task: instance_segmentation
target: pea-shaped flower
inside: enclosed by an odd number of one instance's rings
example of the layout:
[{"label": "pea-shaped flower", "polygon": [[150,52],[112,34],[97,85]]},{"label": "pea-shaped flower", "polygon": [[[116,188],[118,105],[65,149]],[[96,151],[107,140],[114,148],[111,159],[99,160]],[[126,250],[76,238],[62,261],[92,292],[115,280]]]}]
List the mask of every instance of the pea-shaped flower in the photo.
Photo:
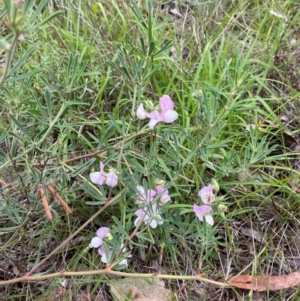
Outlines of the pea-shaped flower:
[{"label": "pea-shaped flower", "polygon": [[100,162],[100,170],[101,171],[97,172],[90,173],[90,178],[91,182],[95,184],[102,185],[105,183],[109,186],[113,187],[117,185],[118,181],[118,176],[113,172],[107,172],[109,173],[104,172],[104,166],[103,162]]},{"label": "pea-shaped flower", "polygon": [[98,229],[96,233],[96,237],[93,237],[90,244],[89,245],[90,248],[98,248],[102,245],[104,237],[108,234],[109,230],[110,229],[106,227],[102,227]]},{"label": "pea-shaped flower", "polygon": [[164,95],[160,98],[159,103],[160,111],[155,110],[149,113],[147,113],[144,109],[143,104],[140,104],[137,110],[136,114],[138,118],[142,120],[150,117],[150,121],[148,125],[149,125],[150,129],[154,129],[154,128],[157,124],[161,122],[170,123],[174,122],[178,117],[178,113],[174,110],[174,103],[168,95]]}]

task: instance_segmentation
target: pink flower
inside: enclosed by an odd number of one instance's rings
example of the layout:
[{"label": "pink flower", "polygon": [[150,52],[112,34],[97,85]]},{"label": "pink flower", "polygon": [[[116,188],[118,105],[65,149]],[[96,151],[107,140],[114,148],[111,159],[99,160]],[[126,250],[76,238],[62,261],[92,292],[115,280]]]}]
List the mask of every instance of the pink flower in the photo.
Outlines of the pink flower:
[{"label": "pink flower", "polygon": [[102,161],[100,163],[100,170],[101,171],[97,172],[90,173],[90,179],[92,183],[100,185],[103,185],[104,182],[109,186],[113,187],[117,185],[118,181],[118,177],[114,172],[110,172],[108,173],[104,172],[104,165]]},{"label": "pink flower", "polygon": [[147,115],[151,118],[150,119],[149,125],[150,129],[154,129],[157,123],[161,122],[170,123],[174,122],[178,117],[178,113],[172,109],[174,109],[174,103],[168,95],[165,95],[160,98],[160,112],[156,111],[153,111]]},{"label": "pink flower", "polygon": [[135,213],[135,214],[137,217],[137,218],[134,223],[136,227],[140,221],[141,220],[143,219],[143,223],[144,221],[145,225],[149,225],[151,228],[155,229],[158,225],[162,225],[163,224],[163,220],[157,211],[157,204],[155,203],[150,206],[151,207],[146,207],[143,209],[138,209]]},{"label": "pink flower", "polygon": [[153,111],[149,113],[147,113],[144,109],[143,104],[140,104],[137,110],[136,114],[138,118],[142,120],[148,117],[150,120],[149,125],[150,129],[154,129],[155,126],[160,122],[171,123],[175,121],[178,117],[178,113],[174,110],[174,103],[168,95],[163,95],[160,99],[160,111]]},{"label": "pink flower", "polygon": [[212,207],[208,205],[201,205],[199,206],[195,204],[193,206],[193,210],[200,221],[203,222],[203,218],[205,218],[206,222],[210,225],[213,226],[214,222],[214,220],[211,214],[208,213],[211,211],[212,211]]},{"label": "pink flower", "polygon": [[147,113],[144,109],[143,104],[140,104],[137,109],[136,113],[137,117],[141,120],[143,120],[147,118]]},{"label": "pink flower", "polygon": [[106,178],[104,170],[104,165],[102,161],[100,163],[100,172],[98,172],[90,173],[90,178],[92,183],[100,185],[104,185],[103,184],[106,179]]},{"label": "pink flower", "polygon": [[215,197],[213,193],[213,188],[211,184],[208,184],[210,185],[204,187],[199,191],[198,195],[199,195],[201,199],[204,204],[211,204],[215,201]]},{"label": "pink flower", "polygon": [[118,176],[114,173],[113,172],[109,172],[107,175],[106,185],[107,184],[109,186],[113,187],[117,185],[118,181]]},{"label": "pink flower", "polygon": [[[136,200],[135,199],[135,204],[143,205],[143,208],[136,210],[135,214],[137,217],[134,223],[136,227],[142,219],[147,226],[148,224],[151,228],[155,228],[159,225],[162,225],[164,221],[159,214],[159,207],[165,204],[170,201],[169,191],[165,189],[162,185],[157,185],[155,190],[150,189],[146,190],[141,186],[136,187],[138,191],[138,196]],[[159,198],[159,203],[158,201]]]},{"label": "pink flower", "polygon": [[166,191],[162,185],[157,185],[156,188],[157,193],[160,194],[161,194],[160,197],[160,205],[164,205],[168,202],[170,201],[169,192],[167,189]]},{"label": "pink flower", "polygon": [[[103,263],[107,263],[109,262],[109,258],[107,258],[106,253],[105,255],[105,251],[103,247],[99,247],[98,250],[99,255],[101,256],[101,260]],[[108,253],[109,256],[108,257],[109,257],[113,254],[112,253],[110,250]]]},{"label": "pink flower", "polygon": [[89,245],[90,248],[98,248],[102,245],[104,237],[108,234],[109,230],[110,229],[106,227],[102,227],[98,229],[96,233],[97,236],[92,238],[91,243]]},{"label": "pink flower", "polygon": [[136,200],[135,199],[135,204],[145,204],[145,205],[151,202],[154,198],[156,194],[156,191],[151,189],[146,191],[145,190],[142,186],[138,186],[136,187],[138,191],[138,196]]}]

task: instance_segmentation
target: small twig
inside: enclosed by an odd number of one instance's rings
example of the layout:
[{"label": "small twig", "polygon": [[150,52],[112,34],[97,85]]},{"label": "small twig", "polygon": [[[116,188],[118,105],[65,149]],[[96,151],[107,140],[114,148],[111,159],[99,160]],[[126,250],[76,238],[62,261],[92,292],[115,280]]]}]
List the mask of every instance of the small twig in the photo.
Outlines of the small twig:
[{"label": "small twig", "polygon": [[[100,150],[90,154],[87,154],[79,156],[59,162],[60,165],[64,165],[70,163],[70,162],[79,161],[79,160],[94,157],[96,157],[98,154],[103,153],[107,151],[107,147]],[[31,164],[32,167],[38,167],[36,168],[47,166],[53,166],[58,164],[52,163],[38,163],[36,162]],[[148,132],[142,131],[128,137],[124,137],[126,143],[127,142],[136,137],[143,135]],[[25,166],[25,164],[23,163],[18,163],[18,166]],[[14,159],[17,159],[22,156],[21,155],[16,158]],[[118,145],[122,142],[120,142],[115,145]],[[114,140],[116,139],[111,139]]]},{"label": "small twig", "polygon": [[0,184],[4,186],[8,186],[8,185],[4,180],[0,179]]},{"label": "small twig", "polygon": [[43,188],[41,184],[39,184],[39,190],[43,205],[47,216],[50,221],[53,219],[52,213],[51,213],[49,205]]},{"label": "small twig", "polygon": [[183,285],[177,290],[177,294],[178,296],[181,292],[182,294],[182,292],[187,286],[187,282],[183,283]]},{"label": "small twig", "polygon": [[107,149],[105,148],[103,149],[93,153],[80,156],[69,159],[62,162],[61,163],[62,165],[67,164],[71,162],[77,161],[79,160],[88,158],[97,156],[98,154],[106,151]]},{"label": "small twig", "polygon": [[65,272],[65,271],[48,274],[44,275],[36,276],[31,276],[27,274],[21,277],[16,278],[9,280],[4,281],[0,281],[0,286],[6,286],[14,283],[25,282],[40,281],[53,278],[66,277],[77,277],[88,276],[104,274],[110,275],[114,275],[122,277],[141,278],[164,279],[168,279],[191,280],[200,281],[211,284],[216,286],[225,288],[230,287],[227,283],[215,281],[207,278],[202,277],[199,275],[190,276],[178,275],[174,275],[151,273],[129,273],[111,270],[107,268],[105,269],[95,270],[91,271],[69,272]]},{"label": "small twig", "polygon": [[8,187],[6,188],[10,191],[16,192],[17,190],[9,184],[4,181],[5,180],[0,179],[0,184],[5,187]]},{"label": "small twig", "polygon": [[73,212],[71,208],[69,206],[63,199],[54,189],[51,185],[52,184],[49,184],[45,186],[48,188],[48,189],[52,194],[58,201],[66,211],[68,214],[72,214]]},{"label": "small twig", "polygon": [[[63,165],[72,162],[77,161],[83,159],[94,157],[96,157],[98,154],[106,151],[106,147],[105,149],[100,150],[96,152],[89,154],[87,154],[76,157],[60,162],[59,164]],[[56,163],[38,163],[36,162],[31,164],[32,167],[41,167],[57,165]],[[17,164],[20,166],[24,165],[26,164]]]},{"label": "small twig", "polygon": [[113,187],[110,187],[107,198],[106,199],[106,203],[110,201],[112,194]]}]

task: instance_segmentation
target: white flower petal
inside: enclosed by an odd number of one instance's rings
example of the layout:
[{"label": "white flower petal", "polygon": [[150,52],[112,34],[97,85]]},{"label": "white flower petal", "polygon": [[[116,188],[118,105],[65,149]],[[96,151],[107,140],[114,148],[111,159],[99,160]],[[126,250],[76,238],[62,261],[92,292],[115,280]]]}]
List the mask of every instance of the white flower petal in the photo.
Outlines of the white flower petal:
[{"label": "white flower petal", "polygon": [[143,187],[139,185],[137,186],[136,187],[136,188],[139,194],[140,195],[144,197],[145,195],[145,191]]},{"label": "white flower petal", "polygon": [[119,264],[120,265],[128,266],[128,264],[127,259],[124,259],[120,261]]},{"label": "white flower petal", "polygon": [[210,215],[204,215],[206,221],[209,225],[213,226],[214,222],[214,220],[212,216]]},{"label": "white flower petal", "polygon": [[156,228],[158,224],[156,220],[154,219],[152,219],[152,220],[149,225],[150,225],[151,228],[155,229]]},{"label": "white flower petal", "polygon": [[90,248],[97,248],[101,246],[102,244],[102,239],[98,237],[94,237],[93,239],[92,237],[91,243],[89,245]]},{"label": "white flower petal", "polygon": [[139,217],[134,221],[134,225],[137,226],[139,224],[141,217]]},{"label": "white flower petal", "polygon": [[169,196],[167,195],[163,196],[162,196],[160,200],[160,205],[164,205],[170,201],[171,200]]},{"label": "white flower petal", "polygon": [[90,173],[90,179],[92,183],[97,184],[98,184],[98,181],[100,176],[100,172],[92,172],[94,173]]},{"label": "white flower petal", "polygon": [[106,263],[108,263],[108,260],[105,253],[101,256],[101,262]]},{"label": "white flower petal", "polygon": [[158,122],[158,120],[156,119],[151,119],[148,125],[150,129],[154,129],[154,128]]},{"label": "white flower petal", "polygon": [[163,116],[163,121],[167,123],[171,123],[175,121],[178,117],[178,113],[176,111],[172,110],[168,110]]}]

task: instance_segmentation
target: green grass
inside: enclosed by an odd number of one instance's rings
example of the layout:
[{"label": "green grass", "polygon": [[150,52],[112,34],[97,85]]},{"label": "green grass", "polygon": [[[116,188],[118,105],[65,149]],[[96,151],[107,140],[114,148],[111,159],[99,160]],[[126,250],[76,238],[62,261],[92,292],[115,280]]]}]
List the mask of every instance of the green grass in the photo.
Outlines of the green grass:
[{"label": "green grass", "polygon": [[[22,276],[68,238],[69,242],[56,251],[35,273],[49,274],[61,271],[75,272],[96,270],[105,267],[95,249],[87,250],[90,241],[99,227],[110,227],[113,238],[109,246],[118,254],[121,240],[127,244],[127,251],[131,253],[128,268],[121,270],[132,274],[156,272],[169,275],[166,285],[176,300],[226,300],[255,300],[257,293],[233,288],[224,289],[192,280],[181,290],[182,282],[172,279],[173,275],[192,276],[200,272],[203,277],[222,282],[229,276],[241,273],[255,275],[280,275],[292,273],[299,268],[299,187],[299,145],[297,141],[299,124],[299,72],[296,65],[299,60],[299,3],[289,0],[279,1],[180,1],[176,9],[182,16],[173,14],[174,2],[154,3],[113,0],[103,1],[42,1],[27,10],[21,39],[17,41],[8,35],[18,25],[10,25],[0,36],[15,47],[5,55],[12,62],[12,68],[2,69],[2,85],[0,91],[0,180],[4,181],[0,190],[0,275],[5,270],[3,281]],[[7,300],[43,300],[59,293],[66,300],[80,297],[82,293],[98,296],[99,300],[112,300],[107,285],[111,281],[104,275],[81,275],[67,278],[68,290],[58,291],[62,279],[57,277],[42,281],[0,286],[0,293]],[[135,234],[136,185],[154,189],[158,181],[164,181],[172,200],[162,208],[163,225],[154,229],[141,225]],[[135,112],[141,101],[149,112],[163,94],[169,94],[180,117],[172,124],[160,123],[154,132],[148,128],[147,122],[136,118]],[[214,227],[199,222],[192,210],[193,203],[202,204],[197,192],[214,179],[220,187],[213,209]],[[105,206],[109,188],[90,183],[89,174],[98,170],[100,160],[119,175],[119,183],[112,191],[113,202]],[[74,211],[69,216],[47,191],[53,219],[47,220],[39,192],[39,185],[52,184]],[[261,293],[264,300],[298,300],[300,293],[298,287],[280,291]],[[87,224],[88,220],[104,205],[105,209]],[[252,229],[258,231],[260,239],[248,233]],[[273,15],[272,11],[282,14],[286,19]],[[226,206],[227,212],[220,211],[219,205]]]}]

